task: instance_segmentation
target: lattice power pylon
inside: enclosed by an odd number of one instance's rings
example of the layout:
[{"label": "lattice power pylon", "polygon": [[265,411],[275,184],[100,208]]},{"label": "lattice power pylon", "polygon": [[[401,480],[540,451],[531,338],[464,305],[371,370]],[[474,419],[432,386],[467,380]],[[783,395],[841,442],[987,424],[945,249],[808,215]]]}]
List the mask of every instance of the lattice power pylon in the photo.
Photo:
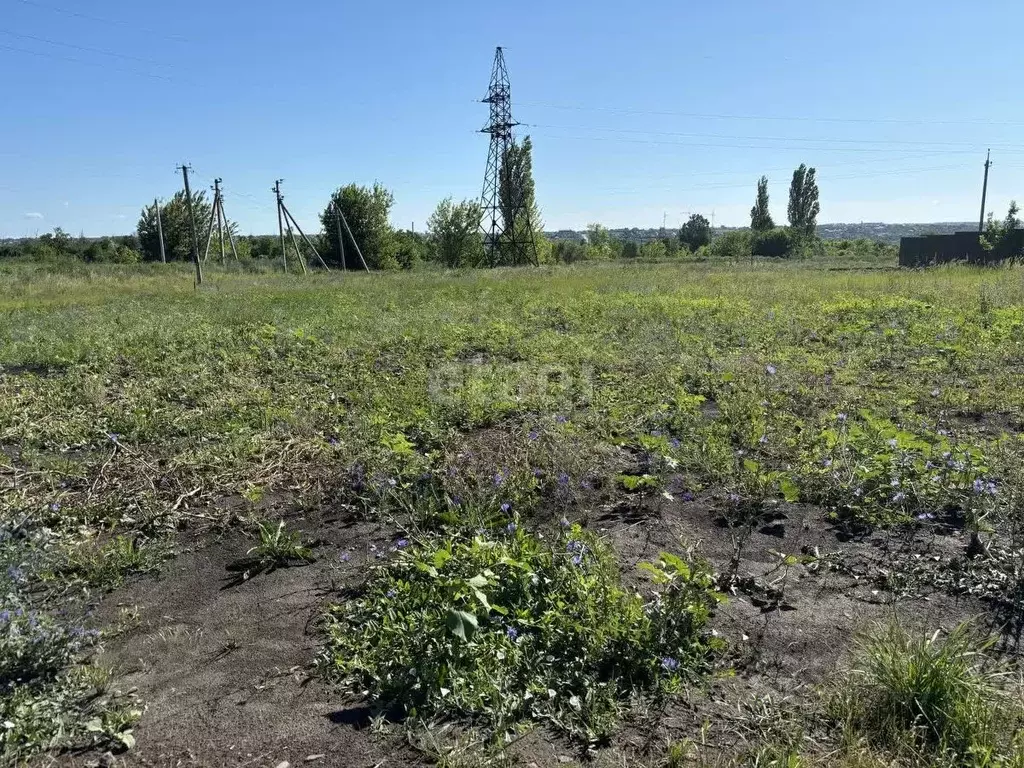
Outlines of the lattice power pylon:
[{"label": "lattice power pylon", "polygon": [[481,201],[483,214],[481,223],[487,257],[491,266],[538,263],[536,242],[530,208],[522,178],[517,177],[515,164],[513,160],[516,147],[513,130],[518,124],[512,118],[510,83],[502,48],[498,46],[495,56],[488,95],[482,102],[490,105],[490,124],[480,132],[490,134],[490,146]]}]

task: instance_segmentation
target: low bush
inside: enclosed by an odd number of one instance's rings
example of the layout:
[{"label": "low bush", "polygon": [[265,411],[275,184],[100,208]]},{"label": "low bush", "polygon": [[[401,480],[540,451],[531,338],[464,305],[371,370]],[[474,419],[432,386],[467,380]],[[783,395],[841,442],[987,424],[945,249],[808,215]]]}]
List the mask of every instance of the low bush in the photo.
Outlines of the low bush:
[{"label": "low bush", "polygon": [[613,730],[620,709],[633,693],[667,693],[705,673],[716,642],[702,631],[718,598],[708,568],[665,554],[658,563],[646,565],[658,588],[647,601],[622,587],[612,553],[597,539],[577,526],[566,528],[551,542],[509,525],[500,532],[399,547],[395,558],[373,570],[361,594],[330,609],[323,663],[329,675],[367,696],[374,707],[424,721],[462,717],[501,734],[524,720],[545,720],[575,736],[592,740],[604,738]]}]

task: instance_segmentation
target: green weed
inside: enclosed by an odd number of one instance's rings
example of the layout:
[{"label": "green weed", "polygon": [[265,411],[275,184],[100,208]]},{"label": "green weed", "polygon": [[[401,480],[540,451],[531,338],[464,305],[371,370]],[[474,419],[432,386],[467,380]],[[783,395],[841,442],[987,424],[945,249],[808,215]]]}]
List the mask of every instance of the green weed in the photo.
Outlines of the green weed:
[{"label": "green weed", "polygon": [[366,691],[373,705],[426,722],[453,717],[466,719],[502,733],[527,720],[545,721],[586,740],[607,738],[630,694],[665,692],[697,679],[706,669],[714,642],[701,631],[718,598],[712,589],[712,575],[702,566],[665,554],[659,563],[647,565],[659,589],[646,601],[622,588],[610,551],[597,539],[575,525],[548,543],[509,524],[502,533],[444,540],[401,548],[393,560],[375,569],[360,596],[331,608],[324,669],[355,691]]}]

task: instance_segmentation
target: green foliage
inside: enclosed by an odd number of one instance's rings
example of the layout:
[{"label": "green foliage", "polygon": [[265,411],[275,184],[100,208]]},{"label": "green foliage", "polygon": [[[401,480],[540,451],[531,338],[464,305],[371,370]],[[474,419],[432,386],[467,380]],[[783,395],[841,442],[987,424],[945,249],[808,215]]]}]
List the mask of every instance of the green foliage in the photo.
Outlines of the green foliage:
[{"label": "green foliage", "polygon": [[668,554],[647,567],[658,587],[647,602],[621,587],[613,556],[603,543],[576,525],[548,543],[509,524],[502,532],[427,542],[399,550],[391,561],[374,569],[359,597],[331,608],[324,665],[329,672],[353,690],[366,692],[375,708],[397,710],[416,719],[465,718],[503,733],[525,719],[546,720],[577,736],[590,740],[607,736],[631,694],[673,690],[705,669],[712,644],[701,631],[717,599],[709,570]]},{"label": "green foliage", "polygon": [[790,188],[788,211],[788,218],[790,226],[797,234],[807,237],[813,237],[816,231],[817,223],[817,217],[820,212],[819,191],[816,181],[816,170],[812,168],[808,169],[805,164],[801,164],[794,172]]},{"label": "green foliage", "polygon": [[755,232],[764,232],[772,230],[776,227],[769,211],[769,203],[768,180],[766,176],[762,176],[757,185],[757,195],[755,204],[751,211],[751,230]]},{"label": "green foliage", "polygon": [[930,636],[913,635],[899,625],[883,626],[860,639],[855,661],[833,697],[831,706],[834,716],[873,745],[915,759],[923,750],[930,765],[991,766],[1019,766],[1023,748],[1021,691],[989,655],[994,641],[984,639],[971,624],[960,624],[942,640],[938,630]]},{"label": "green foliage", "polygon": [[681,244],[692,251],[696,251],[700,248],[711,244],[711,228],[709,220],[700,214],[693,214],[680,229],[678,238]]},{"label": "green foliage", "polygon": [[449,267],[455,268],[481,266],[484,260],[484,246],[480,231],[480,223],[483,214],[479,203],[472,200],[466,200],[454,205],[450,197],[440,202],[427,223],[429,238],[433,259]]},{"label": "green foliage", "polygon": [[[543,221],[536,201],[535,184],[532,169],[532,139],[527,135],[521,142],[513,142],[506,155],[501,161],[499,184],[499,204],[501,216],[506,223],[515,220],[516,231],[515,235],[518,241],[527,242],[531,234],[535,239],[543,233]],[[506,265],[523,264],[528,263],[526,252],[514,253],[506,243],[501,243],[496,263]],[[525,209],[525,215],[516,216],[515,211]]]},{"label": "green foliage", "polygon": [[430,247],[426,236],[409,230],[401,230],[396,233],[396,258],[402,269],[415,269],[430,258]]},{"label": "green foliage", "polygon": [[996,222],[990,212],[985,230],[981,238],[982,245],[992,260],[1016,259],[1024,255],[1024,237],[1021,232],[1021,221],[1018,216],[1020,208],[1015,201],[1011,201],[1006,218],[1001,222]]},{"label": "green foliage", "polygon": [[560,263],[571,264],[583,261],[588,258],[588,253],[586,245],[578,242],[565,240],[558,240],[553,243],[552,252],[552,256],[553,260]]},{"label": "green foliage", "polygon": [[313,560],[312,550],[302,542],[301,532],[287,530],[282,519],[276,526],[268,521],[257,523],[259,543],[248,551],[248,555],[252,557],[253,565],[245,574],[246,578],[256,572],[263,572]]},{"label": "green foliage", "polygon": [[722,234],[713,240],[710,247],[710,257],[717,259],[735,261],[746,261],[750,259],[752,246],[752,234],[748,231],[736,230]]},{"label": "green foliage", "polygon": [[858,421],[845,416],[821,432],[806,474],[807,499],[823,504],[840,516],[868,525],[889,525],[914,519],[935,520],[945,516],[957,523],[967,522],[975,531],[998,503],[998,487],[990,475],[991,469],[982,451],[975,446],[954,444],[944,435],[917,435],[869,412],[863,410]]},{"label": "green foliage", "polygon": [[620,255],[622,246],[613,241],[610,234],[606,228],[599,224],[590,224],[587,228],[587,244],[586,249],[587,259],[601,261],[615,258]]},{"label": "green foliage", "polygon": [[622,258],[631,259],[638,258],[641,254],[641,247],[633,240],[623,242],[621,252]]},{"label": "green foliage", "polygon": [[[349,271],[362,269],[352,238],[353,237],[370,269],[396,269],[401,267],[396,255],[397,244],[395,234],[389,219],[394,202],[394,195],[378,182],[371,188],[350,184],[337,190],[320,216],[323,231],[321,255],[330,266],[342,267],[342,248],[344,248],[344,265]],[[345,231],[335,211],[335,206],[339,207],[350,228],[352,237]],[[339,241],[339,224],[342,237]]]},{"label": "green foliage", "polygon": [[753,255],[774,258],[785,258],[789,256],[794,246],[794,240],[790,230],[786,228],[779,227],[755,232],[752,237],[752,249]]},{"label": "green foliage", "polygon": [[[192,257],[192,238],[188,207],[183,190],[175,193],[171,200],[161,205],[160,213],[167,261],[190,261]],[[159,237],[156,212],[151,204],[142,209],[137,226],[137,235],[143,260],[148,261],[160,261]],[[205,191],[199,190],[192,193],[192,207],[195,217],[196,235],[201,257],[205,245],[204,238],[211,213],[212,205],[207,199]],[[235,227],[234,222],[229,222],[229,226]]]}]

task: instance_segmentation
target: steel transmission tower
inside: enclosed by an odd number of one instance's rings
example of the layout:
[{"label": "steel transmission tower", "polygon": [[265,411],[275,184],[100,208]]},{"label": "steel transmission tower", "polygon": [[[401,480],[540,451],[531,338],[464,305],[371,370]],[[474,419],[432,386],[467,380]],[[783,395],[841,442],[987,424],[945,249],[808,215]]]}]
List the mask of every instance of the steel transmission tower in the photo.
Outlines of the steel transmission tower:
[{"label": "steel transmission tower", "polygon": [[513,129],[518,124],[512,119],[510,83],[502,48],[498,46],[495,56],[488,95],[482,102],[490,105],[490,124],[480,131],[491,136],[482,197],[483,218],[481,223],[487,257],[491,266],[538,263],[535,237],[529,202],[526,198],[525,178],[515,172],[519,165],[514,162],[516,147]]}]

